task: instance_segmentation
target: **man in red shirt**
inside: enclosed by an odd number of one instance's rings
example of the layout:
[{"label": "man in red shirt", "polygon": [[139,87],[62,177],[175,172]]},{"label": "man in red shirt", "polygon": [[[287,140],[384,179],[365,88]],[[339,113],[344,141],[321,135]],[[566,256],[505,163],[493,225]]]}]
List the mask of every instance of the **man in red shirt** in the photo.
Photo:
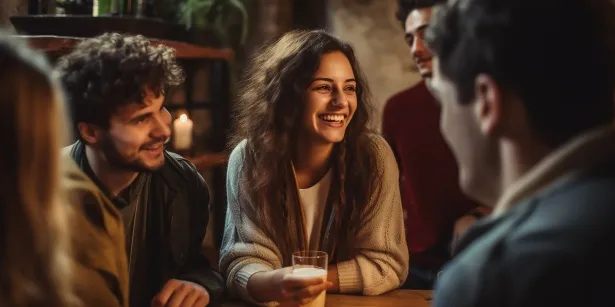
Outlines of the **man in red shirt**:
[{"label": "man in red shirt", "polygon": [[424,81],[390,98],[385,107],[383,117],[383,133],[396,155],[400,170],[400,183],[404,208],[407,243],[410,250],[410,271],[404,288],[419,289],[431,289],[440,269],[450,258],[449,246],[452,240],[462,234],[475,220],[489,211],[463,195],[458,184],[458,169],[453,155],[440,132],[439,125],[440,110],[436,101],[429,91],[427,85],[432,73],[432,56],[424,43],[424,34],[432,14],[432,9],[440,0],[399,0],[400,8],[398,16],[404,24],[406,40]]}]

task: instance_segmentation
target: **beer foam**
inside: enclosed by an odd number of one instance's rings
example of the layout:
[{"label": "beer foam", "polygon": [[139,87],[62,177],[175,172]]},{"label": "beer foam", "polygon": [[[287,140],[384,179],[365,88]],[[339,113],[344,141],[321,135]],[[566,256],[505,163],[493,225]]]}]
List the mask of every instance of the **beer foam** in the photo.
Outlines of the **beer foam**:
[{"label": "beer foam", "polygon": [[327,275],[327,271],[321,268],[315,267],[300,267],[302,268],[297,268],[293,270],[293,275],[306,278],[323,277],[327,278],[326,277]]}]

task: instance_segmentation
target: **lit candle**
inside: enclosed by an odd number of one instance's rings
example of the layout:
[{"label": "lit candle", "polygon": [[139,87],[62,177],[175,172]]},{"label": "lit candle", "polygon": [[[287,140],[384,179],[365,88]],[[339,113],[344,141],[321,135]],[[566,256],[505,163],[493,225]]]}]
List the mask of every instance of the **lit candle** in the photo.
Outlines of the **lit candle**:
[{"label": "lit candle", "polygon": [[185,150],[191,147],[192,140],[192,136],[193,122],[188,118],[186,114],[182,114],[179,118],[174,121],[173,126],[174,131],[173,142],[174,148],[177,150]]}]

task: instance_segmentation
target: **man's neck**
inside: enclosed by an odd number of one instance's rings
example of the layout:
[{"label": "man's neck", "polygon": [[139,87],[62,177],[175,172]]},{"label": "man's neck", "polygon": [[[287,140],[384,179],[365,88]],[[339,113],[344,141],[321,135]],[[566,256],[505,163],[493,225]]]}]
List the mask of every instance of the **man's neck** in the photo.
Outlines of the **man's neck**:
[{"label": "man's neck", "polygon": [[502,183],[501,181],[502,192],[516,182],[535,166],[553,150],[536,141],[528,141],[526,142],[503,142],[501,148],[502,174]]},{"label": "man's neck", "polygon": [[318,182],[325,175],[329,168],[329,161],[333,148],[333,144],[310,142],[301,142],[299,141],[295,152],[293,156],[293,164],[295,168],[296,179],[299,186],[299,188],[307,188],[312,186]]},{"label": "man's neck", "polygon": [[85,147],[85,152],[89,166],[98,180],[107,190],[110,194],[111,197],[115,197],[128,187],[138,176],[138,172],[121,170],[116,167],[111,166],[100,152],[95,151],[94,149],[87,145]]}]

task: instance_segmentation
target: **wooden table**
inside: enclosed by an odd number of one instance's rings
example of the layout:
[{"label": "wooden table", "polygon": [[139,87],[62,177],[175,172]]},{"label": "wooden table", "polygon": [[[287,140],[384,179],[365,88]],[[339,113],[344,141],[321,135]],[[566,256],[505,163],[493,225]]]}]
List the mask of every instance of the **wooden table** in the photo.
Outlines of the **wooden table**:
[{"label": "wooden table", "polygon": [[[336,295],[328,294],[326,298],[326,306],[329,307],[408,307],[430,307],[432,294],[431,291],[419,290],[396,290],[380,296],[364,296]],[[222,305],[224,307],[238,307],[251,306],[247,304],[238,302],[228,302]]]}]

